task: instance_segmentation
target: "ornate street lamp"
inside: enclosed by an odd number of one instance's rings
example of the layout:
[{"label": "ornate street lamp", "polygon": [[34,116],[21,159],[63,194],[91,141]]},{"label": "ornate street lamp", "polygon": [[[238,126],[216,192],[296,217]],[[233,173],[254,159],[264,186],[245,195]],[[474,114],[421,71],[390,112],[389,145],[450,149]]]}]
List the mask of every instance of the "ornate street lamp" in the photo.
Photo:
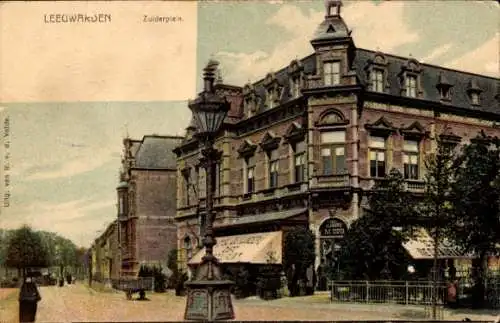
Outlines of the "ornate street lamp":
[{"label": "ornate street lamp", "polygon": [[185,320],[201,320],[205,321],[234,319],[234,312],[231,299],[230,288],[233,282],[226,280],[222,280],[221,270],[217,259],[213,254],[213,248],[216,243],[213,231],[214,214],[213,207],[214,181],[215,165],[221,154],[213,147],[215,137],[220,130],[224,120],[230,108],[229,102],[215,94],[214,84],[218,63],[211,59],[204,69],[204,90],[194,101],[188,102],[197,126],[197,131],[196,135],[199,141],[204,144],[201,161],[206,170],[206,215],[207,219],[203,244],[205,248],[205,253],[192,281],[186,282],[187,292],[187,301],[185,315]]}]

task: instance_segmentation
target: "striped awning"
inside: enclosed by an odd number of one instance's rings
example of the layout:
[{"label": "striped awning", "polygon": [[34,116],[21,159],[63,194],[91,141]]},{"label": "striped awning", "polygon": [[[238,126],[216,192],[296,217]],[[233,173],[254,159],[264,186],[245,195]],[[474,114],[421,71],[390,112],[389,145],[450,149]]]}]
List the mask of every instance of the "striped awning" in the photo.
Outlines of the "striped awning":
[{"label": "striped awning", "polygon": [[[434,240],[426,229],[420,228],[411,239],[403,244],[404,247],[413,259],[434,259]],[[453,259],[464,258],[469,259],[474,257],[473,255],[464,253],[455,245],[447,239],[441,239],[438,248],[438,259]]]},{"label": "striped awning", "polygon": [[[276,231],[274,232],[268,232],[218,237],[216,239],[217,243],[214,247],[214,256],[222,263],[241,263],[264,264],[281,264],[282,260],[282,231]],[[205,254],[205,247],[194,255],[188,263],[189,265],[199,264]]]}]

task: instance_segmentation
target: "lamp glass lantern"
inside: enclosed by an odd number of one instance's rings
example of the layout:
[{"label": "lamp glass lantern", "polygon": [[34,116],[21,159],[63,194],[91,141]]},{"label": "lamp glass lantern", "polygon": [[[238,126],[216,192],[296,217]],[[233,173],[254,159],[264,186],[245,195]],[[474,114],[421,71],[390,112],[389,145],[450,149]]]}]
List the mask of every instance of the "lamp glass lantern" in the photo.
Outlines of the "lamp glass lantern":
[{"label": "lamp glass lantern", "polygon": [[229,108],[229,104],[226,102],[204,102],[200,100],[200,101],[192,103],[189,107],[191,110],[197,126],[197,133],[199,137],[211,137],[217,133],[221,128],[224,120],[228,112]]}]

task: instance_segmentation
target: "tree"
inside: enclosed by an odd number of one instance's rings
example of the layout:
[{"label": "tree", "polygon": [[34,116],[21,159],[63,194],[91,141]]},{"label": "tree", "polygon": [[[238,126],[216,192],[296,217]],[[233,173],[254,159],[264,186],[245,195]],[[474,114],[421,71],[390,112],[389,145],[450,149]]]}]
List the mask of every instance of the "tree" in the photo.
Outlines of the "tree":
[{"label": "tree", "polygon": [[6,260],[6,256],[9,238],[10,232],[9,230],[0,229],[0,266],[2,266],[4,265]]},{"label": "tree", "polygon": [[451,194],[455,164],[454,146],[441,140],[438,136],[436,140],[437,147],[436,152],[428,155],[425,162],[426,169],[425,180],[426,186],[424,200],[420,209],[421,215],[427,217],[430,221],[430,230],[434,245],[433,268],[433,282],[432,313],[434,319],[436,319],[436,310],[438,294],[437,291],[437,283],[439,276],[438,252],[444,229],[449,225],[452,213],[451,202]]},{"label": "tree", "polygon": [[488,137],[482,132],[478,137],[472,140],[470,144],[464,146],[455,171],[455,179],[452,189],[452,205],[454,213],[454,220],[453,233],[449,236],[467,252],[471,252],[478,255],[473,267],[476,271],[476,294],[474,298],[478,307],[483,304],[485,288],[484,283],[486,274],[488,254],[496,251],[496,245],[500,240],[500,160],[500,140],[496,137]]},{"label": "tree", "polygon": [[[401,244],[409,238],[409,227],[406,221],[412,216],[413,210],[411,197],[405,190],[405,181],[401,173],[393,168],[383,180],[378,181],[368,199],[369,209],[366,214],[354,221],[344,237],[339,262],[339,266],[344,278],[373,280],[383,278],[398,278],[406,272],[407,259]],[[394,230],[399,227],[402,230]]]},{"label": "tree", "polygon": [[289,285],[292,286],[291,291],[292,296],[296,295],[294,288],[297,284],[298,280],[305,277],[307,269],[314,264],[315,256],[315,236],[307,227],[297,227],[286,234],[285,239],[283,259],[283,265],[286,272],[291,272],[293,267],[293,272],[289,276]]},{"label": "tree", "polygon": [[167,268],[174,272],[178,270],[178,264],[177,266],[178,260],[177,261],[178,256],[178,252],[177,249],[171,249],[168,254],[167,259]]},{"label": "tree", "polygon": [[9,240],[6,255],[6,265],[10,267],[17,268],[25,274],[26,268],[33,267],[45,267],[49,264],[48,254],[45,246],[42,242],[40,234],[34,231],[28,226],[24,226],[12,232]]}]

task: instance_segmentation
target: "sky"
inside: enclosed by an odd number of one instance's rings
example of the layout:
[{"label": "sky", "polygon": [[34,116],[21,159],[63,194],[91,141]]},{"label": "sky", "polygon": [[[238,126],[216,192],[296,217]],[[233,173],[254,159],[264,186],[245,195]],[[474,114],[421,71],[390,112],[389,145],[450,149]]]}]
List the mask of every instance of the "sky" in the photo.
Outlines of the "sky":
[{"label": "sky", "polygon": [[[26,223],[37,229],[54,231],[71,239],[79,245],[88,247],[110,222],[116,218],[116,191],[122,148],[122,140],[126,134],[139,139],[148,134],[183,135],[190,118],[186,100],[193,98],[201,87],[201,70],[210,57],[220,60],[225,83],[240,85],[262,78],[269,72],[288,65],[291,60],[313,53],[309,40],[324,16],[323,1],[290,1],[202,2],[83,2],[1,3],[0,8],[0,113],[2,120],[9,117],[11,146],[1,152],[1,157],[10,154],[10,206],[0,209],[0,228],[14,228]],[[356,46],[417,59],[422,62],[482,74],[499,77],[499,30],[500,6],[493,1],[344,1],[342,16],[351,29]],[[112,15],[112,22],[100,24],[78,24],[46,23],[47,15],[59,13],[107,13]],[[165,23],[143,22],[144,15],[153,16],[182,17],[180,21]],[[26,22],[19,25],[20,16]]]}]

